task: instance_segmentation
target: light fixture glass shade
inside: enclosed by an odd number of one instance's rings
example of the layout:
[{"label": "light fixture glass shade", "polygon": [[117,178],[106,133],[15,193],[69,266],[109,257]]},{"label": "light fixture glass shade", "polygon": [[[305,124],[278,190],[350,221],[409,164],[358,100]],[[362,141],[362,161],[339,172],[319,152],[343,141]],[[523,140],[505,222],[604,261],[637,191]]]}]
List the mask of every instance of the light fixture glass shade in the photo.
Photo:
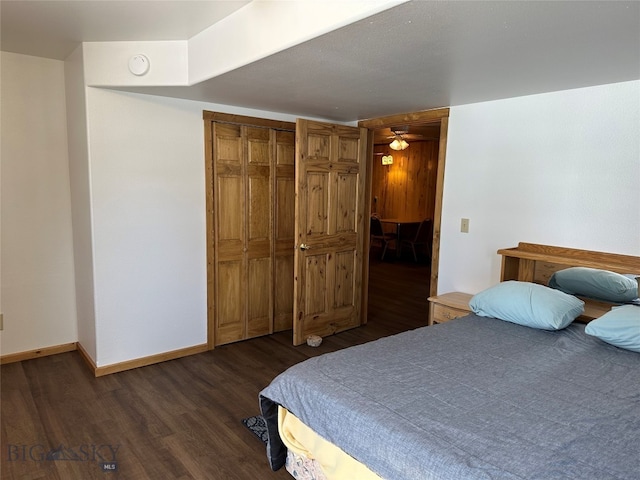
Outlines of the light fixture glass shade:
[{"label": "light fixture glass shade", "polygon": [[403,150],[407,148],[408,148],[409,144],[403,139],[398,136],[390,143],[389,147],[394,150]]}]

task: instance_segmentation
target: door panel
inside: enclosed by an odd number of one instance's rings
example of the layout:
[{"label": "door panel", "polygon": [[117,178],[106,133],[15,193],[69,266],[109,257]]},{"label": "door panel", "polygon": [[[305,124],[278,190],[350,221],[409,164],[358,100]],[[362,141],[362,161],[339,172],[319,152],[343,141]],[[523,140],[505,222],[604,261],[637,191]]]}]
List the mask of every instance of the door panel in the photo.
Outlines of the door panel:
[{"label": "door panel", "polygon": [[294,175],[295,155],[295,133],[291,131],[274,131],[275,141],[275,169],[274,256],[274,314],[273,331],[291,330],[293,326],[293,293],[295,226],[295,179]]},{"label": "door panel", "polygon": [[272,214],[273,182],[272,167],[275,148],[270,129],[251,127],[238,125],[214,124],[214,169],[216,204],[214,211],[217,227],[215,231],[216,255],[214,264],[215,278],[215,344],[219,345],[273,332],[273,311]]},{"label": "door panel", "polygon": [[217,220],[217,252],[215,296],[217,300],[216,331],[216,344],[227,343],[245,335],[244,315],[244,292],[245,288],[242,248],[244,241],[244,182],[243,178],[241,134],[238,126],[220,125],[215,128],[215,146],[216,155],[214,166],[216,172],[215,179],[216,204],[229,206],[219,210]]},{"label": "door panel", "polygon": [[294,302],[293,297],[294,276],[293,249],[291,243],[288,249],[280,255],[276,254],[275,261],[275,287],[274,300],[275,304],[274,309],[274,331],[288,330],[292,329],[293,319],[293,306]]},{"label": "door panel", "polygon": [[291,169],[291,178],[283,176],[278,176],[276,184],[276,202],[278,206],[275,225],[276,231],[276,241],[281,241],[286,242],[292,256],[293,256],[293,247],[295,235],[294,222],[295,184],[293,177],[293,169]]},{"label": "door panel", "polygon": [[234,125],[217,124],[215,127],[216,131],[215,136],[215,142],[216,156],[218,161],[235,163],[239,166],[242,160],[242,149],[240,135],[240,126]]},{"label": "door panel", "polygon": [[205,111],[205,130],[207,225],[207,289],[208,343],[210,347],[293,328],[293,292],[295,229],[295,180],[294,176],[295,156],[295,125],[291,123]]},{"label": "door panel", "polygon": [[248,290],[248,301],[247,338],[269,334],[271,330],[271,280],[272,276],[271,271],[271,260],[268,256],[266,257],[252,259],[249,261]]},{"label": "door panel", "polygon": [[298,119],[296,134],[296,239],[294,295],[294,345],[300,345],[311,334],[325,336],[358,326],[362,323],[361,314],[362,284],[360,279],[362,272],[365,219],[364,191],[366,172],[367,130]]},{"label": "door panel", "polygon": [[307,235],[323,235],[328,232],[328,227],[327,223],[328,219],[328,211],[329,174],[322,172],[317,173],[309,172],[306,180],[308,188],[308,193],[306,209],[307,223]]},{"label": "door panel", "polygon": [[270,183],[268,169],[266,172],[253,172],[249,174],[249,241],[256,240],[268,240],[270,233],[270,207],[269,202],[264,199],[270,198]]},{"label": "door panel", "polygon": [[248,165],[264,165],[269,166],[270,152],[270,131],[267,129],[247,127],[247,157],[248,155],[247,161]]},{"label": "door panel", "polygon": [[356,223],[356,206],[353,201],[354,192],[358,196],[358,175],[348,173],[337,175],[336,198],[336,206],[337,210],[336,219],[336,233],[354,232]]},{"label": "door panel", "polygon": [[218,281],[216,287],[217,292],[216,339],[217,344],[227,343],[244,337],[244,299],[243,274],[242,261],[226,261],[224,262],[219,262],[217,267]]},{"label": "door panel", "polygon": [[244,194],[245,186],[243,171],[243,152],[240,126],[216,124],[214,128],[214,179],[215,203],[226,207],[217,209],[215,239],[216,243],[215,282],[214,291],[216,308],[215,325],[215,341],[217,345],[244,338],[246,333],[244,293],[246,289],[245,266],[243,251],[245,235],[245,198]]},{"label": "door panel", "polygon": [[306,260],[305,275],[306,273],[305,295],[306,314],[316,316],[327,314],[326,295],[326,290],[327,284],[326,280],[327,264],[327,254],[321,255],[307,255]]},{"label": "door panel", "polygon": [[352,250],[344,252],[338,252],[336,259],[336,273],[334,295],[334,304],[335,308],[347,307],[351,307],[354,297],[354,271],[356,263]]},{"label": "door panel", "polygon": [[218,184],[218,203],[230,206],[220,212],[218,225],[219,231],[218,237],[220,241],[229,240],[242,240],[242,228],[243,214],[242,216],[243,183],[242,178],[239,174],[229,173],[219,175]]}]

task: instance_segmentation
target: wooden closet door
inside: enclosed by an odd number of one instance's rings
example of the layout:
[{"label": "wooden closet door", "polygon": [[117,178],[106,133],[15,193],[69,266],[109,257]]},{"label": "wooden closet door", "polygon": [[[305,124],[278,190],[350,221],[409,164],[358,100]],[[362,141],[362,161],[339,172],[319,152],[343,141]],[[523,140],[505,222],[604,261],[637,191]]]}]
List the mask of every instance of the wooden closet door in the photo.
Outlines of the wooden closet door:
[{"label": "wooden closet door", "polygon": [[268,129],[215,123],[213,129],[214,149],[215,235],[215,289],[215,344],[220,345],[273,332],[273,323],[272,200],[271,166],[272,162],[271,134]]},{"label": "wooden closet door", "polygon": [[272,146],[271,131],[265,128],[243,127],[246,149],[246,176],[247,180],[245,192],[247,211],[245,216],[247,279],[246,303],[247,307],[246,334],[245,339],[272,333],[273,327],[272,236],[273,199],[271,178]]},{"label": "wooden closet door", "polygon": [[213,123],[212,137],[213,141],[214,227],[213,283],[214,345],[220,345],[292,328],[293,302],[294,211],[295,194],[294,177],[295,132],[245,125]]},{"label": "wooden closet door", "polygon": [[246,333],[245,319],[246,305],[245,301],[246,283],[246,259],[244,254],[245,234],[245,166],[243,160],[243,148],[240,125],[213,124],[213,168],[215,204],[214,213],[214,274],[215,344],[218,345],[242,339]]},{"label": "wooden closet door", "polygon": [[275,305],[274,312],[274,331],[279,331],[292,329],[293,323],[294,254],[295,238],[295,180],[294,176],[295,152],[295,133],[291,131],[275,131],[275,203],[274,234],[275,250],[274,259],[275,263],[274,288]]}]

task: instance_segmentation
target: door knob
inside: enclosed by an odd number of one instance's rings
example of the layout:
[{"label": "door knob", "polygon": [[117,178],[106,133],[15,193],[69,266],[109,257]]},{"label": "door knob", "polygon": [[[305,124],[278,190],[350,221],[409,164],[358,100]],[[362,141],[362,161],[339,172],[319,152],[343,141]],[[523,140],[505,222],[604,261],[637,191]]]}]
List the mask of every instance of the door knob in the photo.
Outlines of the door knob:
[{"label": "door knob", "polygon": [[305,251],[310,249],[311,248],[306,245],[307,244],[302,243],[301,245],[300,243],[300,250]]}]

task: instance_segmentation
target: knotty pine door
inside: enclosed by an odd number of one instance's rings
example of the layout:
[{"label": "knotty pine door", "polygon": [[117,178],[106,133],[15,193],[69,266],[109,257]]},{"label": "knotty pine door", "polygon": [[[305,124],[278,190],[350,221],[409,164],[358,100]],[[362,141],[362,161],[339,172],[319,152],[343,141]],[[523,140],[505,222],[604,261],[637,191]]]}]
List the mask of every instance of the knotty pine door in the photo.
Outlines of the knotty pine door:
[{"label": "knotty pine door", "polygon": [[209,304],[209,328],[213,327],[212,346],[224,344],[292,328],[293,306],[294,205],[295,193],[294,173],[295,141],[294,131],[236,123],[211,122],[211,167],[207,173],[213,176],[212,191],[207,193],[212,207],[209,211],[208,228],[213,230],[208,241],[214,243],[208,247]]},{"label": "knotty pine door", "polygon": [[367,137],[367,129],[298,119],[296,134],[296,213],[295,226],[296,250],[295,259],[293,344],[298,345],[304,343],[309,335],[318,335],[322,337],[360,326],[363,322],[362,312],[364,243],[369,220],[365,205]]}]

